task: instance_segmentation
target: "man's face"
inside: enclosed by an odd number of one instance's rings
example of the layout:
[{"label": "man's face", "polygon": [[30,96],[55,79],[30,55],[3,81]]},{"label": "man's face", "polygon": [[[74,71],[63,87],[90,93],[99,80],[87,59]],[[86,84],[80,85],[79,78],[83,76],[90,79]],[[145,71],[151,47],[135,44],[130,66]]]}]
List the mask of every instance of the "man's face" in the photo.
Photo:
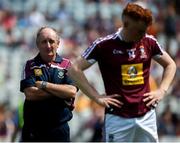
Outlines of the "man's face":
[{"label": "man's face", "polygon": [[56,32],[49,28],[46,28],[41,31],[39,36],[37,40],[37,46],[39,50],[41,57],[45,62],[50,62],[54,60],[55,58],[57,49],[59,45],[59,40],[57,35]]},{"label": "man's face", "polygon": [[126,25],[126,29],[128,33],[128,37],[130,41],[138,41],[145,35],[147,28],[147,24],[146,26],[145,22],[139,20],[139,21],[133,19],[129,17],[125,16],[124,18],[124,22]]}]

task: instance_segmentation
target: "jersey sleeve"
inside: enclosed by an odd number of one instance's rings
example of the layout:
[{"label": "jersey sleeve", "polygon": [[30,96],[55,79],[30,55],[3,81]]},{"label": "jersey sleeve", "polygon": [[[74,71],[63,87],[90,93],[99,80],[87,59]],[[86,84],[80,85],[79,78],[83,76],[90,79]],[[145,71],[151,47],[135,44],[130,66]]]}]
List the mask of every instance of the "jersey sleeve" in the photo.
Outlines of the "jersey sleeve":
[{"label": "jersey sleeve", "polygon": [[163,50],[161,46],[156,39],[152,36],[151,36],[150,40],[152,53],[152,57],[154,58],[158,58],[162,56],[163,54]]},{"label": "jersey sleeve", "polygon": [[81,56],[82,56],[82,58],[86,59],[88,62],[92,64],[96,62],[97,60],[98,62],[98,58],[100,45],[101,40],[99,39],[98,39],[92,43],[84,52]]},{"label": "jersey sleeve", "polygon": [[30,63],[28,60],[24,67],[23,72],[22,78],[20,82],[20,91],[23,92],[25,88],[35,86],[35,82],[36,80],[34,75],[31,69],[30,68]]}]

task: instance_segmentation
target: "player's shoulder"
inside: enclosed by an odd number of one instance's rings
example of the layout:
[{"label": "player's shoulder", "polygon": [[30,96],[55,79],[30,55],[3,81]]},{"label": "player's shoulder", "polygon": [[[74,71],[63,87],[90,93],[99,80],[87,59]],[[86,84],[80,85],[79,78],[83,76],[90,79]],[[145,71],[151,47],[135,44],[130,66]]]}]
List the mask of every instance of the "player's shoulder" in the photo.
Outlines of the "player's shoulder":
[{"label": "player's shoulder", "polygon": [[156,42],[157,40],[154,36],[149,34],[145,34],[145,36],[144,40],[147,40]]},{"label": "player's shoulder", "polygon": [[97,39],[92,43],[94,44],[102,44],[114,41],[118,36],[118,32],[116,32],[111,34],[110,34],[103,37],[101,37]]}]

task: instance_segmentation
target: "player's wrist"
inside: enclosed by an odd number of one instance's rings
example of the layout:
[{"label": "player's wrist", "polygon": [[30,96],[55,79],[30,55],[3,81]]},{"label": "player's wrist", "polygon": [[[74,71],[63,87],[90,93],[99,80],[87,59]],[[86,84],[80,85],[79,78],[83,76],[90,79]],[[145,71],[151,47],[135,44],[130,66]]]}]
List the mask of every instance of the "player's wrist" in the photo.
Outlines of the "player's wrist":
[{"label": "player's wrist", "polygon": [[98,96],[94,96],[90,98],[96,102],[96,103],[101,104],[100,98]]},{"label": "player's wrist", "polygon": [[163,88],[160,88],[160,89],[163,93],[164,94],[168,93],[167,92],[167,90]]}]

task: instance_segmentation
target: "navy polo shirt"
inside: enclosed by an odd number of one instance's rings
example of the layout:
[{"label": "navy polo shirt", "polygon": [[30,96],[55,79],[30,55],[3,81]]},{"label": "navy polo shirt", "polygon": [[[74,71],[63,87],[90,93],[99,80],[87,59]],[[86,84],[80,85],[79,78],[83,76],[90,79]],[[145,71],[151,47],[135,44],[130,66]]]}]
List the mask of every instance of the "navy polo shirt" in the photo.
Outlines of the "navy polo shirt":
[{"label": "navy polo shirt", "polygon": [[[62,99],[55,96],[52,96],[51,98],[40,100],[33,101],[25,100],[24,107],[24,126],[33,129],[44,131],[51,128],[59,126],[68,121],[72,118],[72,112],[74,99]],[[67,76],[67,70],[70,65],[70,61],[67,59],[63,58],[58,55],[56,55],[56,59],[49,65],[43,62],[43,61],[40,56],[40,54],[38,54],[35,58],[27,61],[24,70],[23,78],[20,83],[20,91],[23,92],[25,88],[35,86],[35,81],[39,80],[40,81],[45,81],[58,84],[69,84],[73,85],[73,81]]]}]

